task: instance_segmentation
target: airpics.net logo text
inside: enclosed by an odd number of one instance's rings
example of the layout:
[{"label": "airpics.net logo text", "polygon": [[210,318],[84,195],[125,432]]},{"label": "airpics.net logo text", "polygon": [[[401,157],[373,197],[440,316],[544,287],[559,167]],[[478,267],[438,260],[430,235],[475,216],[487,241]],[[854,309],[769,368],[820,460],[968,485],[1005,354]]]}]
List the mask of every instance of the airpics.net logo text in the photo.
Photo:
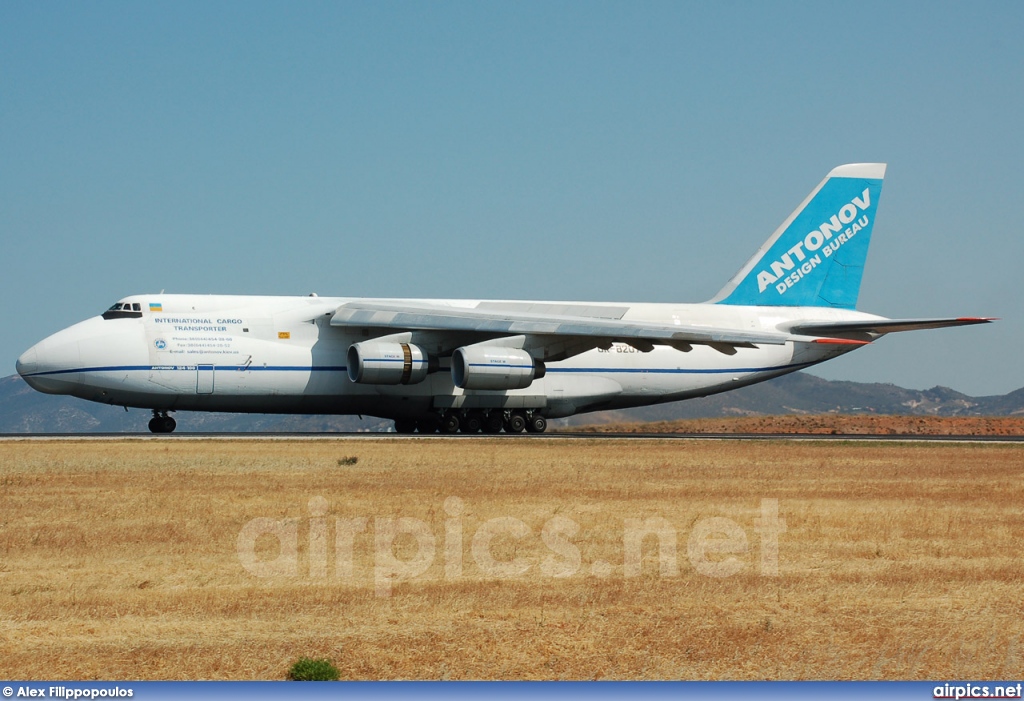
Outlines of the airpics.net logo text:
[{"label": "airpics.net logo text", "polygon": [[757,275],[759,293],[763,293],[771,284],[777,291],[781,296],[822,263],[822,257],[829,258],[841,247],[867,226],[870,220],[866,212],[871,205],[870,188],[865,188],[860,197],[855,197],[816,229],[810,232],[785,253]]},{"label": "airpics.net logo text", "polygon": [[[312,580],[329,581],[332,572],[334,581],[350,583],[364,576],[372,581],[376,597],[389,597],[395,583],[441,577],[450,582],[463,579],[467,566],[476,568],[471,576],[486,579],[513,579],[529,574],[555,578],[582,576],[632,578],[642,576],[645,542],[657,552],[657,573],[662,577],[680,576],[678,549],[682,544],[690,564],[699,575],[719,578],[756,571],[762,576],[774,577],[779,575],[779,536],[787,530],[776,499],[763,499],[753,523],[759,548],[752,548],[748,530],[735,520],[719,516],[702,518],[692,523],[684,539],[674,524],[662,516],[623,519],[621,535],[615,538],[621,545],[621,565],[602,559],[585,562],[580,534],[589,532],[572,519],[559,515],[547,519],[537,531],[520,518],[505,516],[483,521],[470,533],[464,518],[466,503],[456,496],[445,498],[442,544],[427,521],[410,517],[328,517],[329,505],[325,498],[317,496],[308,501],[309,520],[296,518],[253,518],[239,532],[236,545],[239,562],[248,573],[259,578],[308,576]],[[308,573],[300,570],[300,524],[308,534]],[[269,558],[259,556],[257,540],[267,544],[268,539],[277,543],[269,550],[277,554]],[[357,547],[372,549],[372,554],[357,558]],[[513,543],[511,558],[501,544]],[[751,551],[758,553],[757,564],[749,561]],[[442,567],[433,567],[441,550]],[[467,540],[470,558],[464,557]]]}]

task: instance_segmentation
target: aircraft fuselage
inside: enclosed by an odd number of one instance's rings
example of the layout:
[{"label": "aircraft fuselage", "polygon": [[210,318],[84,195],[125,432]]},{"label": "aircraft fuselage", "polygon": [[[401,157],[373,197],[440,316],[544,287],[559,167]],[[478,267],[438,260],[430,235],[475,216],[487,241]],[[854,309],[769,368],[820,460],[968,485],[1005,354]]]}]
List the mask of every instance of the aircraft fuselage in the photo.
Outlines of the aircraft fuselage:
[{"label": "aircraft fuselage", "polygon": [[[537,409],[550,419],[598,409],[623,408],[696,397],[727,390],[805,368],[851,350],[854,346],[795,343],[731,349],[733,354],[700,344],[685,351],[661,344],[646,352],[620,341],[547,364],[546,374],[520,390],[464,390],[456,387],[445,359],[421,383],[392,385],[360,384],[349,379],[347,353],[352,344],[382,335],[379,330],[331,326],[332,314],[350,298],[298,297],[255,297],[163,294],[130,296],[120,301],[141,311],[87,319],[40,342],[21,357],[17,369],[35,389],[114,405],[167,411],[182,410],[268,413],[366,414],[390,418],[414,417],[446,409]],[[860,312],[817,308],[751,308],[696,304],[597,305],[593,303],[558,303],[560,309],[615,307],[623,319],[668,324],[712,325],[775,331],[808,318],[830,321],[876,319]],[[502,302],[493,304],[534,308],[555,303]],[[456,308],[476,308],[478,301],[448,301]]]}]

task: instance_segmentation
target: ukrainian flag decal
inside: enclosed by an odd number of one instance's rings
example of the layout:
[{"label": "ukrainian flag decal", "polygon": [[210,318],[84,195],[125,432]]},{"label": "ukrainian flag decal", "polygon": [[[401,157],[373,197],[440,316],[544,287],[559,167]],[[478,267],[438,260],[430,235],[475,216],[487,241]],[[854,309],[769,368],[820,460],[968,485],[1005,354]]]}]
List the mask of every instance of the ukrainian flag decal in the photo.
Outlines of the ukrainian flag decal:
[{"label": "ukrainian flag decal", "polygon": [[149,303],[149,312],[162,312],[162,303]]}]

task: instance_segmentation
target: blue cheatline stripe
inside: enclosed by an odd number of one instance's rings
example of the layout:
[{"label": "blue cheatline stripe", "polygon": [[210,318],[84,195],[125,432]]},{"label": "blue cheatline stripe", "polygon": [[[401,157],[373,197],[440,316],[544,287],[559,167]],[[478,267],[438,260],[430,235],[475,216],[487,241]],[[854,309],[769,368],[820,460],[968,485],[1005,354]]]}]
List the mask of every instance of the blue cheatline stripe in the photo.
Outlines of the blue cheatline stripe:
[{"label": "blue cheatline stripe", "polygon": [[258,371],[301,371],[324,372],[347,372],[347,366],[273,366],[247,367],[239,365],[240,366],[217,366],[223,369],[251,370]]},{"label": "blue cheatline stripe", "polygon": [[[817,364],[817,361],[765,367],[731,368],[713,369],[663,368],[599,368],[595,367],[571,368],[547,367],[547,373],[632,374],[707,374],[752,373],[799,369]],[[157,371],[195,371],[202,367],[205,371],[211,364],[198,364],[194,366],[113,366],[80,368],[30,373],[27,377],[96,372]],[[217,365],[212,366],[220,371],[299,372],[347,372],[347,366],[269,366]],[[471,367],[520,368],[529,369],[534,366],[516,365],[512,366],[471,364]]]},{"label": "blue cheatline stripe", "polygon": [[153,366],[146,365],[134,366],[109,366],[80,368],[28,373],[27,377],[96,372],[153,371],[186,371],[191,372],[201,369],[206,370],[214,368],[225,371],[269,371],[324,372],[347,372],[347,366],[255,366],[233,365],[219,365],[207,363],[198,363],[194,365],[169,366],[165,365]]},{"label": "blue cheatline stripe", "polygon": [[595,374],[606,373],[635,373],[670,374],[713,374],[736,373],[750,373],[794,369],[816,365],[817,361],[813,362],[797,363],[777,366],[745,368],[701,369],[673,368],[568,368],[547,367],[547,373],[591,373]]},{"label": "blue cheatline stripe", "polygon": [[69,369],[31,373],[27,375],[32,377],[39,376],[67,374],[94,372],[119,371],[133,371],[150,370],[152,366],[105,366],[103,367],[93,367]]}]

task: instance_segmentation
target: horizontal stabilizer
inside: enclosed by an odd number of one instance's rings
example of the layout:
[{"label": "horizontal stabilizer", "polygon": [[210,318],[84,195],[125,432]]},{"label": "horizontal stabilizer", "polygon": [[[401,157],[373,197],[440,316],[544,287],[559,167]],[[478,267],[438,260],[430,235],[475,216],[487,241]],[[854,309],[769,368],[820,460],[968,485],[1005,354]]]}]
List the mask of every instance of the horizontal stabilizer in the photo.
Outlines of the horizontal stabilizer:
[{"label": "horizontal stabilizer", "polygon": [[794,333],[818,336],[827,336],[846,333],[864,333],[879,335],[895,332],[941,328],[989,323],[997,319],[992,318],[970,317],[960,317],[958,318],[909,319],[882,319],[865,321],[808,323],[798,324],[790,329]]}]

